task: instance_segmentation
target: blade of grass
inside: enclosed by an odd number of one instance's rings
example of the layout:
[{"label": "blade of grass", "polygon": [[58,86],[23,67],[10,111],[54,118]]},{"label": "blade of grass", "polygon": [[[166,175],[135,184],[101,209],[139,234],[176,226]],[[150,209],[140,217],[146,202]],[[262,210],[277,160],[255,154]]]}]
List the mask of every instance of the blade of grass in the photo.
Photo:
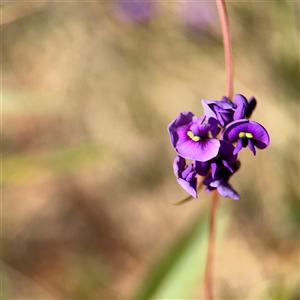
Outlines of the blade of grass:
[{"label": "blade of grass", "polygon": [[[143,284],[137,292],[131,299],[180,299],[189,298],[199,283],[199,279],[203,278],[207,247],[207,212],[201,212],[197,217],[190,225],[187,229],[176,241],[156,262],[150,270]],[[227,223],[226,215],[221,210],[218,222],[218,231],[222,231]]]}]

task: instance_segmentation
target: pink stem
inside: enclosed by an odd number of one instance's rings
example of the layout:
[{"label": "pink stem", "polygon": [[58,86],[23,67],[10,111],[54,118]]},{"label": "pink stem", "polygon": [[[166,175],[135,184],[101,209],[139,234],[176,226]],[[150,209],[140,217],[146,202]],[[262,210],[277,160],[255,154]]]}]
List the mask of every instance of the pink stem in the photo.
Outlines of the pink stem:
[{"label": "pink stem", "polygon": [[212,196],[212,203],[210,216],[209,229],[209,240],[207,257],[206,264],[205,276],[204,285],[204,293],[205,299],[207,299],[212,300],[213,298],[213,266],[214,244],[215,238],[215,223],[218,200],[218,194],[217,190],[214,190]]},{"label": "pink stem", "polygon": [[[220,20],[222,27],[225,60],[226,76],[226,96],[232,100],[233,96],[233,69],[232,52],[231,47],[229,26],[228,22],[228,18],[226,9],[225,0],[216,0]],[[214,190],[212,196],[212,203],[210,216],[209,229],[209,239],[206,266],[204,284],[204,297],[209,300],[213,300],[213,260],[214,254],[215,232],[215,223],[218,200],[218,194],[217,190]]]},{"label": "pink stem", "polygon": [[228,17],[225,2],[224,0],[216,0],[220,21],[222,26],[222,30],[224,49],[225,60],[226,76],[226,94],[228,98],[232,99],[233,95],[233,65],[232,54],[231,43],[229,27]]}]

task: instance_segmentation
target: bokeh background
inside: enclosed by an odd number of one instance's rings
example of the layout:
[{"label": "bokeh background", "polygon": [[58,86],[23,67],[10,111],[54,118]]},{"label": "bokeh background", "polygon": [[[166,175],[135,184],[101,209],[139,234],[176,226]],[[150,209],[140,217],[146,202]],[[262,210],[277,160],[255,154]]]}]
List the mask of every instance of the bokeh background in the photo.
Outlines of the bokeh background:
[{"label": "bokeh background", "polygon": [[[225,91],[225,78],[222,39],[216,6],[213,1],[106,1],[34,2],[11,1],[2,3],[2,150],[3,154],[2,203],[2,299],[201,299],[207,240],[207,225],[211,196],[202,191],[198,199],[181,206],[171,205],[187,196],[175,180],[172,169],[175,153],[170,145],[166,127],[182,111],[191,111],[200,117],[203,113],[201,99],[220,99]],[[228,2],[235,69],[235,92],[258,98],[258,106],[252,117],[269,129],[271,145],[255,157],[246,149],[240,153],[243,168],[230,180],[242,198],[238,201],[220,197],[218,212],[218,235],[214,268],[214,292],[217,299],[299,299],[299,3],[286,1]]]}]

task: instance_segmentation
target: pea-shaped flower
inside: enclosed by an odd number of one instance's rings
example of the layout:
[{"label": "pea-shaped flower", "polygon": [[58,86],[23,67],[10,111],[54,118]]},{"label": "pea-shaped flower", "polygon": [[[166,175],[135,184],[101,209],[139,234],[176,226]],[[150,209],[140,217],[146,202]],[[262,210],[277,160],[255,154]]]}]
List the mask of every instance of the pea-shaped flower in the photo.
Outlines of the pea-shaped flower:
[{"label": "pea-shaped flower", "polygon": [[197,184],[196,171],[194,171],[194,167],[193,164],[186,165],[186,163],[185,159],[179,156],[177,156],[174,160],[173,167],[174,173],[177,179],[177,181],[181,186],[183,188],[192,196],[197,199]]},{"label": "pea-shaped flower", "polygon": [[256,106],[256,99],[252,96],[248,101],[244,96],[240,94],[235,94],[234,99],[234,104],[227,97],[223,96],[221,101],[209,100],[202,100],[202,104],[204,109],[205,114],[208,120],[212,119],[216,119],[223,128],[228,124],[234,121],[242,119],[249,118],[253,111]]},{"label": "pea-shaped flower", "polygon": [[233,170],[232,165],[237,159],[237,155],[233,155],[234,147],[231,143],[230,143],[226,141],[220,140],[220,146],[218,155],[214,158],[206,162],[203,162],[195,161],[195,170],[198,174],[202,176],[206,176],[209,172],[211,170],[212,179],[213,178],[215,178],[217,170],[224,168],[228,170],[229,172],[234,173],[234,168]]},{"label": "pea-shaped flower", "polygon": [[171,142],[177,153],[181,156],[186,159],[190,159],[200,161],[207,161],[217,156],[220,146],[220,141],[217,139],[209,137],[209,132],[215,129],[215,125],[211,124],[203,124],[205,120],[205,116],[199,119],[190,112],[182,112],[168,127],[168,131],[170,136]]},{"label": "pea-shaped flower", "polygon": [[269,145],[270,141],[269,135],[267,131],[263,126],[256,122],[245,119],[235,121],[227,125],[223,133],[223,139],[232,143],[236,143],[236,145],[233,154],[237,154],[242,148],[248,146],[255,156],[256,155],[256,151],[255,147],[259,149],[264,149]]},{"label": "pea-shaped flower", "polygon": [[235,200],[239,200],[240,198],[239,194],[234,189],[229,182],[230,177],[238,170],[240,166],[240,162],[236,161],[235,163],[231,165],[232,171],[230,171],[226,168],[223,167],[216,172],[214,177],[210,173],[204,180],[202,184],[206,186],[205,191],[208,192],[217,189],[218,191],[222,196],[231,198]]}]

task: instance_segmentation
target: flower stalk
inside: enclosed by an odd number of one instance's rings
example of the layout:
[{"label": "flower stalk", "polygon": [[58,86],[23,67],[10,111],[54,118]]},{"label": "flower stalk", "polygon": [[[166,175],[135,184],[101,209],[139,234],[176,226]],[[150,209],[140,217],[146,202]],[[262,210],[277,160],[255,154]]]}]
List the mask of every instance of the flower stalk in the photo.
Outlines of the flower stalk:
[{"label": "flower stalk", "polygon": [[[216,0],[222,30],[224,50],[225,61],[226,79],[226,94],[229,99],[233,99],[233,65],[231,43],[229,25],[226,7],[225,0]],[[204,295],[205,299],[212,300],[213,298],[213,260],[214,256],[215,234],[216,217],[218,200],[218,193],[215,189],[212,194],[212,200],[210,217],[209,226],[209,237],[207,258],[206,265],[204,284]]]},{"label": "flower stalk", "polygon": [[[173,163],[173,168],[178,184],[191,196],[175,204],[181,205],[187,202],[192,198],[198,198],[199,184],[200,179],[205,192],[212,192],[212,199],[209,226],[209,239],[204,284],[205,299],[213,300],[213,268],[215,235],[218,195],[236,200],[240,200],[240,196],[228,180],[239,170],[241,164],[238,158],[238,153],[244,148],[248,147],[255,156],[257,149],[265,149],[270,144],[270,138],[266,129],[260,124],[249,119],[257,104],[256,98],[253,96],[248,99],[241,94],[233,94],[233,65],[228,18],[225,4],[225,0],[216,0],[222,31],[225,57],[226,83],[226,95],[219,100],[202,99],[202,104],[205,115],[199,118],[189,111],[182,112],[169,124],[168,129],[171,143],[177,154]],[[193,160],[188,164],[186,160]]]},{"label": "flower stalk", "polygon": [[209,300],[213,299],[213,262],[214,251],[215,235],[215,229],[216,221],[215,223],[217,209],[218,199],[218,194],[217,190],[214,190],[212,194],[212,200],[210,216],[209,225],[209,233],[208,250],[207,257],[205,274],[204,289],[204,297]]},{"label": "flower stalk", "polygon": [[233,62],[232,57],[231,40],[229,26],[228,17],[226,7],[225,0],[216,0],[220,21],[222,27],[222,31],[224,50],[225,59],[226,79],[226,94],[228,98],[232,100],[233,96]]}]

